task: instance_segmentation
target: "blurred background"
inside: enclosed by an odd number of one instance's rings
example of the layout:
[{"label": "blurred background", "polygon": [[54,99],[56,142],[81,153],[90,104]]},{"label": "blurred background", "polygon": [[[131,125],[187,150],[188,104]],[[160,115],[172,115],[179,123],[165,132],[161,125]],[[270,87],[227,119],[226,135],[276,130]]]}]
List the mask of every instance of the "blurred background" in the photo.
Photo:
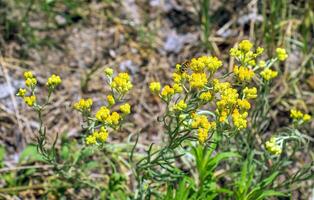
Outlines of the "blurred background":
[{"label": "blurred background", "polygon": [[[34,136],[39,125],[35,114],[15,95],[19,87],[24,87],[23,72],[30,69],[38,78],[37,96],[43,99],[47,94],[44,81],[53,73],[60,75],[63,81],[53,98],[44,116],[48,132],[48,137],[52,140],[59,132],[58,148],[65,142],[80,137],[81,125],[80,115],[72,109],[73,102],[81,98],[92,97],[95,109],[103,105],[108,89],[105,85],[103,70],[107,65],[118,71],[126,71],[131,74],[134,88],[128,98],[132,104],[132,114],[128,120],[133,124],[127,126],[125,130],[110,137],[110,142],[117,143],[126,140],[129,134],[141,129],[141,143],[161,142],[162,130],[155,117],[164,111],[161,102],[150,94],[147,88],[148,83],[154,80],[167,83],[176,64],[200,55],[214,55],[224,61],[223,72],[231,71],[234,61],[228,57],[229,49],[243,39],[249,39],[257,45],[265,48],[265,56],[273,56],[276,47],[285,47],[290,55],[285,63],[275,66],[281,76],[273,82],[269,132],[290,123],[287,118],[291,107],[297,107],[314,116],[314,0],[156,0],[5,0],[0,0],[0,187],[14,186],[22,199],[41,191],[35,187],[31,191],[21,187],[30,185],[50,170],[43,168],[19,175],[15,168],[34,164],[38,160],[35,147],[31,145],[34,141]],[[310,194],[308,188],[295,193],[297,199],[308,199]],[[314,125],[313,120],[309,127],[312,138],[314,135]],[[300,155],[300,165],[307,160],[306,155]],[[9,192],[1,188],[0,192]]]}]

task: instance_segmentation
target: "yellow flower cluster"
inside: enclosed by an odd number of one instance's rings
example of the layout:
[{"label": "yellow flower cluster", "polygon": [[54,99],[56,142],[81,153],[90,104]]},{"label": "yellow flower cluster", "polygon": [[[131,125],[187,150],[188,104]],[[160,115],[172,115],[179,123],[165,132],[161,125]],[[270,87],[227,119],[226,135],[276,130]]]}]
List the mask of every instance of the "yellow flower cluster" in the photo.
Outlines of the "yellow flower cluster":
[{"label": "yellow flower cluster", "polygon": [[[25,72],[24,73],[25,85],[28,87],[31,93],[31,95],[30,96],[26,96],[27,90],[23,88],[21,88],[19,89],[17,94],[16,95],[22,98],[27,105],[31,107],[33,106],[37,106],[36,103],[35,88],[37,84],[37,80],[36,78],[31,71],[27,71]],[[61,78],[58,76],[53,74],[52,76],[48,78],[46,85],[47,85],[49,89],[54,89],[57,85],[61,84]],[[52,90],[48,91],[51,92],[52,92]]]},{"label": "yellow flower cluster", "polygon": [[107,101],[109,105],[109,106],[113,106],[115,104],[115,100],[113,96],[112,95],[108,95],[107,97]]},{"label": "yellow flower cluster", "polygon": [[[110,111],[107,107],[103,106],[96,112],[95,117],[99,122],[103,123],[112,127],[116,127],[119,125],[121,117],[119,113],[115,112],[110,113]],[[120,106],[120,111],[125,115],[129,114],[131,111],[131,107],[130,105],[126,103],[126,104]]]},{"label": "yellow flower cluster", "polygon": [[256,48],[256,50],[254,53],[251,49],[253,48],[253,44],[248,40],[244,40],[240,42],[238,48],[231,48],[230,50],[230,54],[231,56],[236,58],[242,65],[246,65],[243,67],[251,66],[255,66],[256,64],[256,58],[262,54],[264,50],[264,49],[260,47]]},{"label": "yellow flower cluster", "polygon": [[233,122],[235,126],[239,129],[243,129],[247,127],[247,122],[246,117],[247,119],[248,113],[246,112],[240,113],[238,109],[234,109],[232,115]]},{"label": "yellow flower cluster", "polygon": [[82,112],[90,112],[92,104],[93,104],[93,102],[91,98],[87,98],[89,99],[81,99],[73,105],[74,109],[79,111]]},{"label": "yellow flower cluster", "polygon": [[161,92],[161,96],[165,99],[166,99],[166,100],[170,98],[168,97],[170,97],[175,93],[174,89],[169,86],[170,85],[165,85]]},{"label": "yellow flower cluster", "polygon": [[204,88],[204,87],[207,83],[208,82],[207,77],[205,73],[192,73],[192,74],[189,79],[191,88],[200,89]]},{"label": "yellow flower cluster", "polygon": [[201,96],[200,94],[199,99],[205,102],[208,102],[212,100],[213,98],[213,97],[210,91],[205,92],[201,93]]},{"label": "yellow flower cluster", "polygon": [[202,143],[204,143],[206,140],[208,136],[208,132],[213,130],[216,129],[216,123],[214,122],[209,122],[207,117],[204,115],[197,115],[197,114],[193,116],[193,120],[191,126],[192,128],[197,129],[199,142]]},{"label": "yellow flower cluster", "polygon": [[37,85],[37,80],[35,76],[33,75],[31,71],[26,71],[25,73],[24,71],[25,84],[26,86],[32,89]]},{"label": "yellow flower cluster", "polygon": [[276,143],[276,139],[275,137],[271,137],[271,139],[265,143],[267,144],[265,145],[267,150],[272,154],[276,155],[280,155],[282,153],[282,149],[281,146],[280,146]]},{"label": "yellow flower cluster", "polygon": [[248,99],[253,99],[257,97],[257,89],[255,87],[251,88],[245,87],[243,90],[244,97]]},{"label": "yellow flower cluster", "polygon": [[281,61],[283,61],[287,59],[288,55],[286,52],[286,50],[282,48],[277,48],[276,50],[277,58]]},{"label": "yellow flower cluster", "polygon": [[244,99],[238,99],[237,101],[237,105],[240,110],[249,110],[251,107],[250,102],[249,104],[248,100]]},{"label": "yellow flower cluster", "polygon": [[202,72],[206,69],[213,73],[217,71],[222,65],[222,61],[220,61],[217,57],[207,56],[202,56],[198,58],[194,58],[191,60],[190,67],[193,72],[198,72],[196,73]]},{"label": "yellow flower cluster", "polygon": [[109,68],[105,68],[104,72],[106,76],[111,77],[112,76],[114,72],[113,69],[108,67]]},{"label": "yellow flower cluster", "polygon": [[185,100],[181,100],[176,104],[174,106],[174,110],[182,111],[183,110],[187,108],[187,104],[183,101]]},{"label": "yellow flower cluster", "polygon": [[234,73],[239,80],[243,82],[243,81],[247,81],[247,82],[251,81],[254,75],[254,71],[249,68],[241,66],[240,67],[236,66],[235,66],[233,70]]},{"label": "yellow flower cluster", "polygon": [[50,88],[54,89],[56,86],[60,85],[62,81],[61,80],[60,76],[58,76],[54,74],[52,76],[48,78],[46,85]]},{"label": "yellow flower cluster", "polygon": [[120,106],[120,111],[124,114],[130,114],[131,110],[131,106],[127,103]]},{"label": "yellow flower cluster", "polygon": [[276,76],[277,78],[278,72],[276,71],[274,71],[268,68],[264,69],[260,74],[266,81],[268,81],[275,78]]},{"label": "yellow flower cluster", "polygon": [[86,137],[86,144],[89,145],[93,145],[97,143],[97,141],[101,143],[103,143],[107,140],[108,136],[109,135],[107,129],[106,131],[105,127],[101,127],[99,131],[95,131],[90,135]]},{"label": "yellow flower cluster", "polygon": [[24,97],[26,93],[26,89],[20,88],[17,94],[16,95],[23,98]]},{"label": "yellow flower cluster", "polygon": [[290,117],[294,120],[298,121],[303,120],[305,122],[309,121],[311,118],[312,117],[308,114],[305,114],[301,112],[301,111],[294,108],[290,110]]},{"label": "yellow flower cluster", "polygon": [[127,73],[119,73],[113,80],[111,84],[111,87],[117,91],[117,92],[121,94],[125,94],[130,90],[131,90],[133,86],[130,80],[129,74]]},{"label": "yellow flower cluster", "polygon": [[24,97],[24,100],[27,105],[31,107],[35,104],[36,100],[36,96],[32,95],[33,96]]},{"label": "yellow flower cluster", "polygon": [[149,86],[151,92],[154,93],[159,93],[161,88],[161,84],[158,82],[151,82]]},{"label": "yellow flower cluster", "polygon": [[240,42],[239,45],[239,49],[243,51],[244,52],[249,52],[253,46],[253,44],[248,40],[244,40]]}]

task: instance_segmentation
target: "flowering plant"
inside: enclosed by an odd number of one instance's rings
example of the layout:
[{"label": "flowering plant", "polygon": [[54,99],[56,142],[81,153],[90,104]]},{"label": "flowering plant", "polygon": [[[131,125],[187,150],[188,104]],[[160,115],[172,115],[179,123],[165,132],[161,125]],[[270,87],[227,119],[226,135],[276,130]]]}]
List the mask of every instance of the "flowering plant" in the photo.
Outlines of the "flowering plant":
[{"label": "flowering plant", "polygon": [[[276,63],[284,61],[288,56],[283,48],[276,48],[276,54],[273,58],[264,60],[262,55],[264,50],[260,47],[254,48],[250,41],[244,40],[237,46],[230,49],[230,55],[236,62],[231,72],[226,72],[222,61],[214,56],[201,56],[176,65],[172,78],[172,83],[164,85],[157,81],[150,82],[149,88],[153,95],[158,96],[165,106],[165,112],[157,118],[164,128],[165,140],[158,144],[153,143],[146,148],[144,153],[138,149],[140,134],[131,134],[126,148],[110,143],[108,139],[112,133],[120,130],[132,110],[130,104],[125,101],[125,96],[133,87],[130,76],[126,73],[120,73],[115,76],[113,69],[107,67],[104,71],[107,83],[110,87],[110,92],[106,97],[106,103],[93,113],[93,102],[91,98],[81,99],[73,104],[73,108],[82,114],[83,122],[80,149],[72,156],[66,156],[64,161],[60,161],[58,152],[55,147],[57,137],[50,149],[46,147],[46,130],[43,125],[42,112],[50,101],[50,96],[61,83],[61,77],[53,75],[47,80],[48,95],[44,104],[40,104],[35,93],[37,78],[30,72],[24,72],[26,89],[19,89],[17,95],[38,114],[40,125],[37,140],[38,150],[49,163],[53,164],[54,169],[62,181],[75,188],[91,187],[95,190],[95,194],[105,199],[186,199],[265,199],[271,196],[287,196],[291,185],[313,178],[311,163],[300,168],[296,173],[287,175],[285,172],[299,145],[314,140],[305,134],[302,126],[311,120],[311,116],[295,108],[291,108],[290,115],[293,124],[270,133],[268,129],[270,122],[268,115],[270,108],[268,104],[272,81],[280,74],[275,68]],[[89,176],[92,172],[81,169],[91,156],[95,156],[104,151],[104,158],[110,167],[106,171],[108,178],[99,182],[107,184],[98,184]],[[125,177],[118,164],[121,160],[126,167],[133,172],[131,177]],[[128,160],[123,160],[122,153],[128,154]],[[277,180],[279,176],[283,176],[282,181]],[[133,186],[127,185],[127,181],[131,182]],[[135,142],[131,142],[135,135]],[[28,89],[30,94],[26,95]],[[115,150],[119,151],[117,156]]]}]

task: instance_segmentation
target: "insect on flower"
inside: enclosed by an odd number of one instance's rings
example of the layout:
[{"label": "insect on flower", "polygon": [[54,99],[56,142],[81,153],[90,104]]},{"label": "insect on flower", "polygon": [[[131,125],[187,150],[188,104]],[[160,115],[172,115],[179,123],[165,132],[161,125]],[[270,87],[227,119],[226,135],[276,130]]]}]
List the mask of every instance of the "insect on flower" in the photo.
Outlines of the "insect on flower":
[{"label": "insect on flower", "polygon": [[188,69],[189,68],[190,68],[191,61],[189,60],[184,61],[182,64],[178,64],[177,63],[176,68],[180,73],[183,73],[187,71]]}]

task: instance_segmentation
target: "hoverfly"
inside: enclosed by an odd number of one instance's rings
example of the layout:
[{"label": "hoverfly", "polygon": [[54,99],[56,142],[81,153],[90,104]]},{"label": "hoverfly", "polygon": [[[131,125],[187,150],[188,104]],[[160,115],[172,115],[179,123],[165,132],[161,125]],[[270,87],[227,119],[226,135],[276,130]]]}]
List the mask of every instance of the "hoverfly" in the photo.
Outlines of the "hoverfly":
[{"label": "hoverfly", "polygon": [[179,72],[182,73],[186,72],[190,66],[191,61],[189,60],[184,61],[182,64],[178,64],[176,67]]}]

